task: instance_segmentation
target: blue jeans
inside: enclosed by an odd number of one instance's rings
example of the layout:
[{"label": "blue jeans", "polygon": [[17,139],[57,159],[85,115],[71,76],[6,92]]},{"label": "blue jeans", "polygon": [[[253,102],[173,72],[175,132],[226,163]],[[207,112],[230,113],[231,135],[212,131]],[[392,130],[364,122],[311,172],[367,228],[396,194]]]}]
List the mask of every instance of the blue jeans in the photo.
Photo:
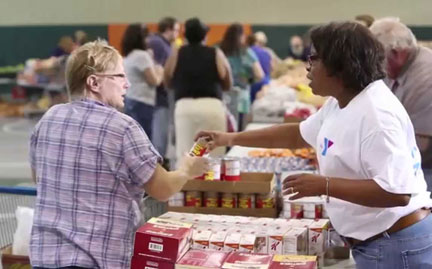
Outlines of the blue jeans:
[{"label": "blue jeans", "polygon": [[408,227],[400,231],[383,237],[370,242],[364,243],[357,245],[352,248],[352,253],[358,269],[373,269],[378,268],[387,269],[413,269],[432,268],[432,214],[431,214],[419,222]]},{"label": "blue jeans", "polygon": [[164,157],[166,154],[168,139],[168,130],[170,122],[169,111],[168,107],[159,106],[155,108],[153,121],[153,125],[152,142],[155,147],[161,156]]},{"label": "blue jeans", "polygon": [[130,116],[138,122],[142,127],[150,140],[152,139],[152,125],[154,114],[154,107],[138,101],[129,98],[125,98],[125,105],[124,110],[125,114],[126,114]]}]

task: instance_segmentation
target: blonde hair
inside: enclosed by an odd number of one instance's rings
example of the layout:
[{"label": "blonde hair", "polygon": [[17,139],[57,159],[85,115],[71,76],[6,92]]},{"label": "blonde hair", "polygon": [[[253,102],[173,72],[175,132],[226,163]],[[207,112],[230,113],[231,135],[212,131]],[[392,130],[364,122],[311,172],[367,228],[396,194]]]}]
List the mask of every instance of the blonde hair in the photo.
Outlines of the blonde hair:
[{"label": "blonde hair", "polygon": [[410,29],[404,24],[400,22],[399,18],[391,17],[387,17],[376,20],[371,26],[370,30],[375,36],[384,46],[387,49],[405,49],[414,50],[417,46],[417,42],[416,38]]},{"label": "blonde hair", "polygon": [[87,77],[95,73],[102,73],[110,69],[114,69],[121,57],[118,51],[104,40],[99,40],[87,43],[75,50],[69,57],[67,61],[65,73],[68,92],[70,98],[75,97],[83,97],[85,93],[85,86]]}]

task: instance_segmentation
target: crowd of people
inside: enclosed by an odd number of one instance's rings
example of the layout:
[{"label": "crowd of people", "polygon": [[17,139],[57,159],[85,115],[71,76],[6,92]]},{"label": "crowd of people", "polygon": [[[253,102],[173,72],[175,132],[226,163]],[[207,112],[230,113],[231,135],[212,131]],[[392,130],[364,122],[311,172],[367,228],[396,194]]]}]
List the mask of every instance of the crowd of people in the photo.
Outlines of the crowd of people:
[{"label": "crowd of people", "polygon": [[[281,60],[267,47],[265,34],[259,31],[247,38],[244,27],[237,23],[230,25],[217,47],[205,45],[209,27],[196,17],[185,21],[185,44],[180,47],[172,46],[180,32],[180,23],[170,16],[159,21],[157,33],[150,34],[146,26],[141,24],[130,24],[123,37],[121,53],[103,41],[89,42],[75,49],[68,58],[66,66],[66,83],[71,96],[71,102],[52,107],[37,124],[31,136],[30,161],[38,192],[31,242],[30,260],[35,268],[128,268],[132,251],[133,233],[140,222],[139,203],[145,193],[159,200],[165,200],[180,190],[187,180],[203,174],[209,164],[207,158],[184,156],[196,138],[207,137],[214,156],[222,156],[226,148],[235,145],[271,148],[299,148],[310,146],[316,149],[320,174],[304,174],[289,176],[283,183],[284,195],[294,195],[291,199],[320,195],[327,196],[326,208],[332,224],[352,250],[358,268],[402,268],[403,264],[416,268],[432,266],[432,219],[431,213],[432,125],[428,117],[432,111],[432,86],[429,77],[432,67],[432,51],[418,45],[412,31],[396,18],[385,18],[370,22],[334,22],[315,27],[309,31],[310,45],[305,45],[299,36],[291,36],[289,56],[307,62],[308,79],[314,94],[329,97],[319,111],[301,123],[290,123],[248,132],[228,132],[228,112],[223,100],[223,93],[237,88],[241,124],[255,93],[270,80],[271,68]],[[162,166],[168,143],[170,121],[175,123],[177,169],[169,172]]]}]

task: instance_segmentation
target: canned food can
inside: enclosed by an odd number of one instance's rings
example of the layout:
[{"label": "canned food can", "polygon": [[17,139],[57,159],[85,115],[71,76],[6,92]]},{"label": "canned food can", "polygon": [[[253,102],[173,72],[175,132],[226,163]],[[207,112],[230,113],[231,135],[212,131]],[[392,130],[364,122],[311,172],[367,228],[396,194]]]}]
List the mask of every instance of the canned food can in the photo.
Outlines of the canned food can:
[{"label": "canned food can", "polygon": [[221,159],[215,158],[213,158],[209,160],[209,171],[207,171],[204,175],[204,180],[221,180]]},{"label": "canned food can", "polygon": [[315,207],[315,218],[319,218],[317,219],[323,218],[323,205],[321,204],[316,204]]},{"label": "canned food can", "polygon": [[240,161],[238,158],[234,158],[228,157],[230,158],[225,158],[223,159],[224,173],[224,177],[223,179],[227,181],[239,181],[240,179]]},{"label": "canned food can", "polygon": [[253,194],[239,194],[238,201],[238,207],[241,208],[255,208],[255,195]]},{"label": "canned food can", "polygon": [[303,212],[303,218],[308,219],[315,219],[316,217],[315,211],[311,211],[305,210]]},{"label": "canned food can", "polygon": [[298,219],[303,218],[304,212],[303,204],[293,203],[291,205],[291,218]]},{"label": "canned food can", "polygon": [[201,207],[202,205],[202,194],[201,192],[193,191],[189,191],[187,192],[186,193],[186,206],[189,207]]},{"label": "canned food can", "polygon": [[193,156],[198,156],[198,157],[202,156],[206,153],[207,149],[207,145],[210,139],[208,138],[210,137],[200,137],[194,144],[191,149],[189,153],[190,156],[195,157]]},{"label": "canned food can", "polygon": [[274,208],[275,206],[274,197],[272,193],[268,193],[270,194],[258,194],[256,200],[256,208]]},{"label": "canned food can", "polygon": [[220,202],[219,195],[217,192],[205,192],[204,195],[204,207],[215,208],[215,207],[219,207]]},{"label": "canned food can", "polygon": [[229,193],[223,193],[221,199],[221,207],[226,208],[236,208],[237,206],[237,194]]}]

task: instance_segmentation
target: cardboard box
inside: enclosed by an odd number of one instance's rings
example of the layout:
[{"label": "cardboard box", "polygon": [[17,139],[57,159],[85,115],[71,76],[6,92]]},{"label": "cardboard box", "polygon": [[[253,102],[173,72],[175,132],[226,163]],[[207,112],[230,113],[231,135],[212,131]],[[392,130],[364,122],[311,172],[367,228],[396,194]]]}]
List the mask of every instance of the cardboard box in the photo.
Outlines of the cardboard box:
[{"label": "cardboard box", "polygon": [[329,220],[327,219],[321,219],[314,221],[309,227],[309,250],[308,254],[311,255],[317,255],[323,253],[325,253],[327,246],[327,232],[329,224]]},{"label": "cardboard box", "polygon": [[268,254],[283,254],[283,247],[284,237],[286,233],[290,230],[290,228],[282,227],[278,227],[275,229],[270,229],[268,232],[269,243],[269,247]]},{"label": "cardboard box", "polygon": [[270,193],[273,189],[274,186],[273,173],[241,173],[241,181],[207,181],[191,179],[184,186],[182,190],[185,191],[216,192],[231,193],[264,193],[262,194]]},{"label": "cardboard box", "polygon": [[238,251],[240,247],[241,234],[239,233],[229,233],[226,238],[224,244],[224,250],[227,251]]},{"label": "cardboard box", "polygon": [[174,263],[190,248],[190,241],[192,233],[191,224],[189,224],[171,220],[153,218],[137,230],[135,237],[134,256],[145,256],[154,257]]},{"label": "cardboard box", "polygon": [[327,236],[328,236],[327,232],[329,225],[329,219],[320,219],[314,221],[309,227],[309,241],[308,239],[309,248],[308,255],[316,255],[318,258],[318,267],[321,268],[324,264],[324,259],[325,253],[327,249]]},{"label": "cardboard box", "polygon": [[265,269],[269,268],[272,259],[272,255],[258,254],[245,253],[237,252],[231,252],[226,259],[224,263],[222,268],[227,269],[242,268]]},{"label": "cardboard box", "polygon": [[270,269],[317,269],[317,257],[315,256],[311,256],[289,255],[274,255],[270,267]]},{"label": "cardboard box", "polygon": [[210,240],[212,233],[212,232],[208,230],[200,231],[195,230],[193,233],[192,240],[192,248],[195,249],[199,249],[203,250],[205,249],[209,249],[210,244]]},{"label": "cardboard box", "polygon": [[225,248],[224,247],[225,240],[227,236],[227,232],[225,231],[221,231],[213,233],[210,239],[210,244],[209,249],[221,251]]},{"label": "cardboard box", "polygon": [[151,257],[145,256],[133,256],[131,262],[131,269],[173,269],[175,268],[175,264],[171,262]]},{"label": "cardboard box", "polygon": [[268,254],[269,252],[269,237],[267,231],[263,229],[259,230],[257,230],[253,233],[256,237],[256,253],[263,254]]},{"label": "cardboard box", "polygon": [[302,255],[307,255],[308,251],[308,232],[307,228],[303,228],[295,227],[290,230],[284,235],[283,250],[283,254]]},{"label": "cardboard box", "polygon": [[177,269],[190,269],[211,268],[216,269],[222,267],[223,263],[228,255],[227,252],[203,250],[189,250],[177,263],[175,267]]},{"label": "cardboard box", "polygon": [[314,223],[314,220],[310,219],[290,219],[289,221],[289,225],[293,227],[303,227],[307,228]]},{"label": "cardboard box", "polygon": [[239,251],[241,252],[254,253],[256,252],[256,236],[253,234],[243,234],[240,241]]}]

